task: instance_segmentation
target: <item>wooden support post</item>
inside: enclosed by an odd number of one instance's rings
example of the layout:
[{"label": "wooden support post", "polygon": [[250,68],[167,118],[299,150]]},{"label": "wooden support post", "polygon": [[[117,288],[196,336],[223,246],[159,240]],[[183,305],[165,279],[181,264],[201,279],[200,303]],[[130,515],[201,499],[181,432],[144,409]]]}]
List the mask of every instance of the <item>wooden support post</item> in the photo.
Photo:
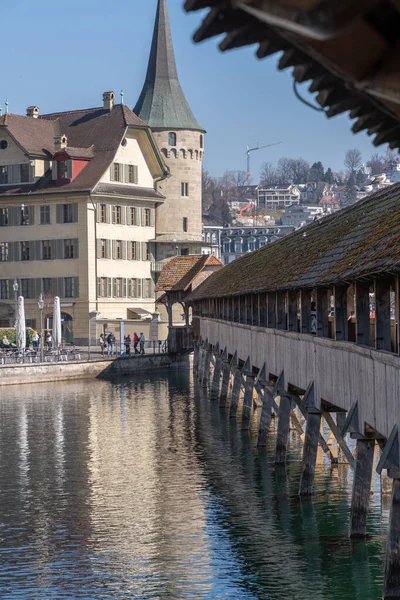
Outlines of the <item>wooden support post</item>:
[{"label": "wooden support post", "polygon": [[320,431],[321,421],[321,412],[308,412],[306,427],[302,463],[302,470],[301,474],[299,494],[303,496],[312,494],[314,481]]},{"label": "wooden support post", "polygon": [[374,283],[375,299],[375,347],[380,350],[391,351],[391,332],[390,309],[390,287],[391,281],[387,279],[376,279]]},{"label": "wooden support post", "polygon": [[230,409],[230,417],[232,418],[236,417],[239,400],[243,378],[241,369],[238,366],[235,371],[234,379]]},{"label": "wooden support post", "polygon": [[388,476],[388,472],[387,469],[382,469],[380,476],[381,492],[381,496],[385,496],[390,495],[392,494],[393,486],[393,479]]},{"label": "wooden support post", "polygon": [[219,406],[225,406],[227,401],[229,384],[231,373],[230,363],[227,359],[222,361],[222,377],[221,390],[219,402]]},{"label": "wooden support post", "polygon": [[259,295],[260,301],[260,327],[266,327],[267,325],[267,304],[266,293],[262,293]]},{"label": "wooden support post", "polygon": [[273,397],[273,393],[271,389],[267,386],[265,386],[262,398],[262,406],[260,419],[259,424],[258,436],[257,441],[257,447],[266,447],[266,440],[268,433],[270,425],[272,413]]},{"label": "wooden support post", "polygon": [[366,531],[367,517],[370,499],[371,484],[375,444],[375,440],[365,439],[358,439],[356,449],[356,459],[353,483],[350,520],[350,537],[365,537]]},{"label": "wooden support post", "polygon": [[329,323],[328,319],[329,313],[329,288],[318,288],[317,291],[316,305],[317,321],[317,336],[322,337],[329,337]]},{"label": "wooden support post", "polygon": [[244,398],[243,405],[242,419],[241,428],[243,430],[248,430],[250,426],[251,413],[253,401],[253,395],[255,378],[251,375],[247,375],[246,377]]},{"label": "wooden support post", "polygon": [[222,359],[218,354],[215,359],[215,361],[213,377],[211,389],[211,393],[210,395],[211,399],[216,399],[219,397],[220,383],[222,363]]},{"label": "wooden support post", "polygon": [[280,395],[280,400],[278,424],[276,447],[275,464],[285,464],[286,458],[290,427],[291,398],[282,391]]},{"label": "wooden support post", "polygon": [[268,292],[268,327],[271,328],[276,328],[276,293],[272,292]]},{"label": "wooden support post", "polygon": [[276,305],[277,317],[276,328],[282,330],[286,330],[286,292],[276,292]]},{"label": "wooden support post", "polygon": [[205,352],[204,345],[201,345],[199,351],[199,366],[198,370],[197,375],[199,381],[202,381],[204,368],[205,356]]},{"label": "wooden support post", "polygon": [[347,314],[347,287],[342,285],[335,285],[334,288],[334,308],[335,338],[337,340],[348,340]]},{"label": "wooden support post", "polygon": [[389,522],[387,539],[385,568],[384,579],[383,600],[394,600],[400,598],[400,479],[393,479],[393,487]]},{"label": "wooden support post", "polygon": [[199,364],[198,365],[199,359],[199,342],[196,340],[194,343],[193,365],[193,369],[194,373],[197,373]]},{"label": "wooden support post", "polygon": [[343,459],[339,461],[339,457],[341,453],[348,459],[344,462],[348,462],[353,469],[355,463],[354,458],[343,437],[341,431],[344,425],[346,418],[345,413],[337,413],[337,423],[336,425],[330,413],[323,411],[323,415],[337,442],[340,449],[338,453],[338,462],[343,462]]},{"label": "wooden support post", "polygon": [[288,330],[293,332],[297,332],[297,301],[298,295],[297,290],[291,290],[287,293],[288,317]]},{"label": "wooden support post", "polygon": [[211,356],[211,352],[210,348],[206,348],[205,351],[204,368],[201,383],[202,387],[207,387],[209,382],[210,376]]},{"label": "wooden support post", "polygon": [[301,333],[311,333],[311,289],[301,289],[301,321],[300,325]]}]

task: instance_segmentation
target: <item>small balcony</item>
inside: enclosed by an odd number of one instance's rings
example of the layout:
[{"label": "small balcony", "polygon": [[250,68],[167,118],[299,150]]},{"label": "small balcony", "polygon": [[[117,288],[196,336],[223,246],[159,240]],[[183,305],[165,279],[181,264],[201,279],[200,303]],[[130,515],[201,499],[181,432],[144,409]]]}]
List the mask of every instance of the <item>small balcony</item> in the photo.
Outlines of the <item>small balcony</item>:
[{"label": "small balcony", "polygon": [[156,261],[152,261],[151,264],[151,272],[154,273],[159,273],[162,271],[164,264],[163,262]]}]

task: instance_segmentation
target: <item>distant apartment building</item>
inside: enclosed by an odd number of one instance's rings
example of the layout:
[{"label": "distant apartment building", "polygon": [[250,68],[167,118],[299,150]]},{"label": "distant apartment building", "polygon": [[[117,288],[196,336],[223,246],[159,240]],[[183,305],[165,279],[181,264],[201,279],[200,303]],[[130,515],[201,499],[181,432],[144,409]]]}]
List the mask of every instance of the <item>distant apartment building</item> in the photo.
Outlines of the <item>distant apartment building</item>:
[{"label": "distant apartment building", "polygon": [[261,187],[257,190],[258,196],[257,200],[259,209],[265,209],[276,210],[283,209],[293,204],[300,204],[301,195],[300,191],[296,185],[292,184],[287,184],[289,185]]},{"label": "distant apartment building", "polygon": [[231,227],[223,228],[221,232],[221,260],[223,264],[228,264],[248,252],[257,250],[265,245],[283,237],[294,231],[294,227],[288,226],[277,226],[273,227]]}]

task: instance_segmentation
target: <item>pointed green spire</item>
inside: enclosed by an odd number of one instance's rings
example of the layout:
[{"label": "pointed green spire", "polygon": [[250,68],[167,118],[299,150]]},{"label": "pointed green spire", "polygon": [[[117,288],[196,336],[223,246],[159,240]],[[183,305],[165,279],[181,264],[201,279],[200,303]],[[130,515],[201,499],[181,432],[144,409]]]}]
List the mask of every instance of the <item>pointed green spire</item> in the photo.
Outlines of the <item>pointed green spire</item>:
[{"label": "pointed green spire", "polygon": [[167,9],[166,0],[158,0],[158,5],[152,43],[145,82],[141,94],[133,111],[154,129],[179,129],[204,131],[195,118],[187,102],[179,82]]}]

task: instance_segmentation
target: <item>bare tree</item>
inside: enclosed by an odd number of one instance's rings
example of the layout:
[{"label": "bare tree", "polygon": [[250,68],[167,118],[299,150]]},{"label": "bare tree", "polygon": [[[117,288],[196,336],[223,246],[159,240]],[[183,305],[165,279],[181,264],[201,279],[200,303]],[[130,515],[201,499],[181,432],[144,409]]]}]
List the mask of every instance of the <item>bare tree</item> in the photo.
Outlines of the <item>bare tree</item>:
[{"label": "bare tree", "polygon": [[374,153],[366,164],[371,170],[371,175],[376,175],[382,173],[383,167],[386,161],[384,156],[383,156],[378,153]]},{"label": "bare tree", "polygon": [[207,170],[203,169],[202,174],[202,207],[203,211],[207,211],[212,203],[213,199],[213,193],[215,189],[216,185],[215,177],[214,179]]},{"label": "bare tree", "polygon": [[357,149],[352,149],[347,151],[345,157],[344,164],[350,173],[355,173],[359,170],[362,165],[362,157],[361,152]]},{"label": "bare tree", "polygon": [[277,170],[279,175],[279,185],[290,183],[298,184],[307,182],[310,170],[310,165],[305,159],[301,158],[296,159],[287,157],[281,157],[278,162],[278,166]]},{"label": "bare tree", "polygon": [[233,196],[238,197],[243,194],[243,190],[247,185],[247,175],[245,171],[241,171],[227,170],[220,179],[220,186],[223,190],[226,196]]},{"label": "bare tree", "polygon": [[262,165],[262,169],[260,175],[260,181],[261,185],[278,185],[280,180],[279,175],[277,168],[270,163],[266,162]]}]

